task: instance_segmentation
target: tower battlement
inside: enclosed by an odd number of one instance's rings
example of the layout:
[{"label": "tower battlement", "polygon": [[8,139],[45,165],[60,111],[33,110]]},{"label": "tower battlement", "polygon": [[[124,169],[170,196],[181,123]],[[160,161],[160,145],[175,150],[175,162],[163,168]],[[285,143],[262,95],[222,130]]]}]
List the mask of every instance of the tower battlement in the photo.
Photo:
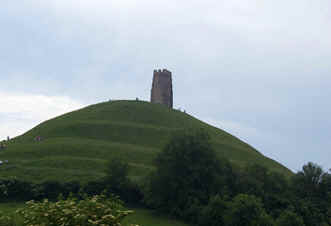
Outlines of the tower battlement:
[{"label": "tower battlement", "polygon": [[161,75],[170,75],[171,77],[171,72],[169,70],[165,69],[162,70],[160,69],[156,70],[154,70],[154,74],[157,73],[159,73]]},{"label": "tower battlement", "polygon": [[163,104],[171,108],[173,107],[173,96],[172,77],[172,73],[166,69],[161,70],[161,69],[157,70],[154,70],[153,75],[153,81],[151,93],[151,103],[158,103]]}]

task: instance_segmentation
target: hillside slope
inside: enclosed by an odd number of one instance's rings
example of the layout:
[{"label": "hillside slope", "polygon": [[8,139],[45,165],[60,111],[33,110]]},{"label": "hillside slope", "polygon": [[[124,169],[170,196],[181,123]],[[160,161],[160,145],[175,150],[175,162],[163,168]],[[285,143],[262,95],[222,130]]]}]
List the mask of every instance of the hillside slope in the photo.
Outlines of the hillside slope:
[{"label": "hillside slope", "polygon": [[[0,153],[0,160],[9,160],[8,164],[0,165],[0,177],[14,176],[34,181],[55,180],[68,181],[72,180],[87,181],[102,177],[106,161],[113,156],[119,156],[130,163],[130,176],[134,179],[138,179],[153,169],[152,163],[155,156],[163,147],[173,133],[186,129],[193,129],[204,128],[211,136],[213,145],[218,154],[227,158],[233,163],[239,166],[243,166],[250,163],[259,163],[275,171],[290,174],[289,170],[280,164],[264,156],[250,146],[224,131],[211,126],[185,113],[165,107],[161,105],[138,101],[114,101],[93,105],[58,117],[44,122],[11,142],[7,149]],[[37,142],[33,139],[38,136],[42,136],[42,142]]]}]

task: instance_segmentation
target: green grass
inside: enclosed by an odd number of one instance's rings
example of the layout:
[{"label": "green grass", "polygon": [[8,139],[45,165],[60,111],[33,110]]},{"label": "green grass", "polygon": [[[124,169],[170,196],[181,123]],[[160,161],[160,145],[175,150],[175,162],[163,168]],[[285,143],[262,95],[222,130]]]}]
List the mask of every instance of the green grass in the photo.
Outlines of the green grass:
[{"label": "green grass", "polygon": [[[8,164],[0,166],[0,177],[4,178],[13,177],[38,182],[47,180],[70,181],[75,180],[84,183],[104,176],[104,171],[107,160],[113,157],[119,157],[128,162],[130,166],[130,177],[138,181],[153,169],[153,160],[156,155],[168,141],[171,136],[186,129],[194,129],[203,128],[211,135],[213,146],[219,155],[227,158],[234,164],[241,167],[253,163],[261,164],[274,171],[278,171],[287,175],[292,174],[289,170],[280,164],[264,156],[250,146],[224,131],[211,126],[189,115],[179,111],[170,109],[165,106],[138,101],[116,101],[97,104],[63,115],[40,124],[23,135],[14,139],[9,143],[8,148],[0,152],[0,160],[9,160]],[[44,139],[40,142],[34,141],[35,136],[40,136]]]},{"label": "green grass", "polygon": [[163,215],[159,215],[159,214],[153,211],[145,209],[139,209],[135,208],[133,214],[124,219],[123,224],[125,226],[129,226],[133,224],[137,224],[141,226],[189,226],[178,220],[173,219]]},{"label": "green grass", "polygon": [[0,203],[0,210],[4,215],[11,214],[15,213],[16,210],[23,207],[24,205],[24,203],[20,202],[11,202],[9,203]]}]

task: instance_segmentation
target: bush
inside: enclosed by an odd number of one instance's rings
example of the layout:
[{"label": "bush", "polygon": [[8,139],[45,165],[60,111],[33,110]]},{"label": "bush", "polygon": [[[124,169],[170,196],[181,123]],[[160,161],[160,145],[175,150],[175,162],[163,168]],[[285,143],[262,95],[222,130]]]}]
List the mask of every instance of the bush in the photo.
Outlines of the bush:
[{"label": "bush", "polygon": [[283,212],[277,220],[277,222],[276,220],[277,226],[303,226],[305,225],[302,218],[290,210],[287,210]]},{"label": "bush", "polygon": [[100,194],[106,189],[106,185],[105,182],[100,180],[101,181],[91,181],[84,185],[82,189],[84,193],[88,194],[89,195],[96,195]]},{"label": "bush", "polygon": [[35,195],[34,193],[35,199],[40,200],[46,198],[52,200],[56,200],[59,195],[64,193],[65,191],[65,190],[64,186],[60,183],[56,181],[46,181],[42,183],[35,186]]},{"label": "bush", "polygon": [[229,205],[229,209],[225,215],[226,221],[225,225],[234,226],[270,226],[275,225],[271,217],[267,215],[263,207],[261,200],[253,195],[239,194],[232,201]]},{"label": "bush", "polygon": [[17,211],[17,212],[24,220],[24,225],[41,225],[56,226],[60,225],[67,226],[78,226],[76,225],[84,226],[101,225],[120,226],[122,219],[133,211],[124,210],[122,202],[115,197],[107,197],[104,195],[98,195],[91,197],[86,197],[80,201],[77,198],[71,197],[65,200],[60,198],[57,202],[50,202],[46,199],[42,202],[28,201],[26,207]]},{"label": "bush", "polygon": [[104,185],[104,189],[106,189],[112,193],[119,195],[121,199],[127,202],[137,204],[142,200],[143,196],[138,185],[133,182],[129,180],[128,176],[129,170],[129,166],[127,162],[125,162],[118,158],[113,158],[108,162],[106,170],[106,176],[103,180]]},{"label": "bush", "polygon": [[78,194],[81,188],[81,187],[80,183],[77,181],[70,181],[72,182],[67,182],[63,184],[63,187],[64,191],[63,195],[66,197],[71,193]]},{"label": "bush", "polygon": [[114,158],[109,161],[107,165],[105,181],[112,189],[120,190],[124,187],[129,183],[128,176],[129,165],[125,162],[120,159],[116,158]]},{"label": "bush", "polygon": [[8,179],[6,180],[0,180],[0,197],[1,201],[25,201],[29,200],[34,197],[33,196],[32,188],[33,186],[31,183],[14,179]]},{"label": "bush", "polygon": [[217,195],[212,197],[211,198],[207,206],[204,207],[201,212],[201,216],[199,220],[199,225],[204,226],[206,225],[211,226],[220,226],[225,225],[224,220],[224,214],[228,207],[228,204],[221,196]]},{"label": "bush", "polygon": [[186,133],[173,137],[165,147],[163,151],[158,154],[155,161],[156,172],[150,176],[150,180],[145,193],[145,201],[150,205],[157,208],[163,209],[169,213],[178,216],[183,216],[183,211],[187,209],[193,204],[191,201],[194,200],[194,205],[197,206],[197,202],[203,204],[208,203],[209,197],[221,189],[222,165],[213,149],[212,149],[209,137],[206,133],[199,131],[192,133]]}]

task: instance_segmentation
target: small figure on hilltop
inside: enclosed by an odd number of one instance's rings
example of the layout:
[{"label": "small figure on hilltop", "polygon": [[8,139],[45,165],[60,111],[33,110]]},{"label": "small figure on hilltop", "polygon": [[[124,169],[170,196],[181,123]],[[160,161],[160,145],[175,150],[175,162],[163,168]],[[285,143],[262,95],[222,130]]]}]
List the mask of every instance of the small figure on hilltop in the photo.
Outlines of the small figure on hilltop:
[{"label": "small figure on hilltop", "polygon": [[38,136],[34,138],[34,141],[39,142],[42,140],[41,136]]}]

